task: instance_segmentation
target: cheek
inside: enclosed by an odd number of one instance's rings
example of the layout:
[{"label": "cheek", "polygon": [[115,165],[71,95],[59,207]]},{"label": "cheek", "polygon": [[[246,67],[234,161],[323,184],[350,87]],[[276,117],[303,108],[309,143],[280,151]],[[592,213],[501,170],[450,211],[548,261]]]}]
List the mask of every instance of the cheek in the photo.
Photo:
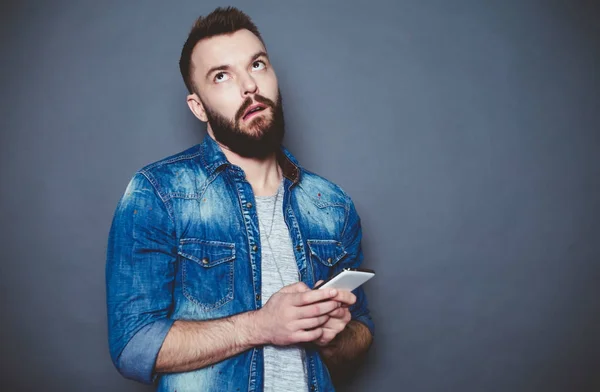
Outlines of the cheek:
[{"label": "cheek", "polygon": [[262,75],[258,81],[260,90],[262,95],[274,101],[276,101],[278,93],[278,83],[275,74],[271,72],[272,73],[267,73]]},{"label": "cheek", "polygon": [[221,115],[229,119],[233,119],[237,111],[241,106],[243,102],[239,94],[239,91],[232,91],[235,89],[229,88],[223,88],[213,94],[209,103],[211,109],[215,111]]}]

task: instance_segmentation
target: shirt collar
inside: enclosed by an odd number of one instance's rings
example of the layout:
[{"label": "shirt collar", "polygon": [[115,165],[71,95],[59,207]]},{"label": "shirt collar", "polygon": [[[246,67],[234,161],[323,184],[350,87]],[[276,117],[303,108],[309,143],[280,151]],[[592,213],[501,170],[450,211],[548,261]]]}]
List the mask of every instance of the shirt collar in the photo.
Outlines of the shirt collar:
[{"label": "shirt collar", "polygon": [[[201,161],[210,177],[216,170],[222,166],[230,164],[225,155],[217,143],[208,135],[206,135],[200,147],[201,151]],[[277,153],[277,161],[282,170],[283,176],[287,178],[295,184],[299,183],[301,170],[299,163],[295,158],[285,147],[281,146],[281,148]]]}]

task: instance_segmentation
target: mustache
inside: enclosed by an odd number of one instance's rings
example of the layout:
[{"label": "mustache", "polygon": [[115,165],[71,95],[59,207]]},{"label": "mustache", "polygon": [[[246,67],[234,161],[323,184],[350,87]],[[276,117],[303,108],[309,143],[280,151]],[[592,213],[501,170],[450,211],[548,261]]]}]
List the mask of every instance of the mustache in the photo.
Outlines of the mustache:
[{"label": "mustache", "polygon": [[252,98],[248,97],[241,106],[238,110],[235,117],[237,122],[240,120],[246,111],[253,103],[255,101],[263,104],[269,107],[274,108],[276,104],[270,99],[265,97],[258,94],[254,94],[254,100]]}]

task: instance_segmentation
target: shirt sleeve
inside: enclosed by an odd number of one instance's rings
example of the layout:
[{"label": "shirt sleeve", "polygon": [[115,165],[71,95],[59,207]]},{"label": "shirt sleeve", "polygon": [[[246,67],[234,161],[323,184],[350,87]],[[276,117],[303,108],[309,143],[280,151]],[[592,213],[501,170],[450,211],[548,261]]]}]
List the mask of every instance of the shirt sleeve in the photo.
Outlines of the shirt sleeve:
[{"label": "shirt sleeve", "polygon": [[154,367],[157,355],[168,332],[174,321],[168,317],[174,303],[172,295],[175,275],[176,245],[174,224],[166,204],[145,175],[138,173],[131,180],[115,211],[109,235],[106,266],[106,286],[109,347],[112,361],[119,372],[125,377],[148,384],[155,380]]},{"label": "shirt sleeve", "polygon": [[[342,239],[345,249],[349,256],[343,259],[343,263],[341,268],[359,268],[363,261],[363,255],[361,243],[362,237],[362,231],[360,218],[356,210],[353,202],[349,199],[349,206],[347,212],[347,217],[342,235]],[[353,320],[360,322],[367,326],[373,337],[375,333],[374,324],[368,306],[368,301],[363,286],[361,286],[353,291],[357,299],[355,304],[350,307],[351,316]]]}]

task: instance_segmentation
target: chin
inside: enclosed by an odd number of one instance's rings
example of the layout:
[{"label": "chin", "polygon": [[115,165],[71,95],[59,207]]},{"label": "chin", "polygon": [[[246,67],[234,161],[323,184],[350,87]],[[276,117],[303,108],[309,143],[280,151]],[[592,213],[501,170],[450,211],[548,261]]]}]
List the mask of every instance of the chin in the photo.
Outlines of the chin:
[{"label": "chin", "polygon": [[259,136],[263,135],[265,130],[271,125],[271,120],[263,118],[255,118],[246,126],[242,128],[246,133],[255,136]]}]

